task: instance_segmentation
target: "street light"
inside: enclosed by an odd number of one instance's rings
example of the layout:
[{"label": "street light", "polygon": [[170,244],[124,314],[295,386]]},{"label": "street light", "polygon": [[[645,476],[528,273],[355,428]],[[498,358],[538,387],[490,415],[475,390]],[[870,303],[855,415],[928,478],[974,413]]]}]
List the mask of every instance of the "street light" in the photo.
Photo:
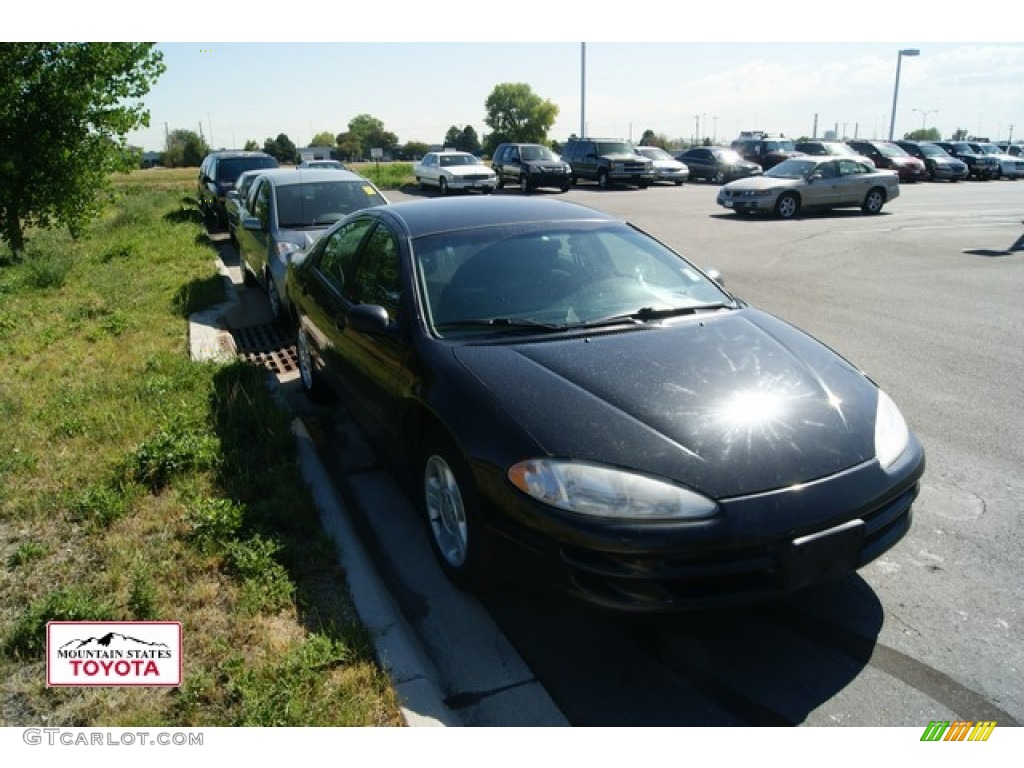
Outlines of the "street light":
[{"label": "street light", "polygon": [[889,133],[888,137],[889,141],[893,140],[896,117],[897,102],[898,98],[901,64],[902,56],[912,57],[920,55],[920,49],[901,49],[898,53],[897,65],[894,90],[893,103],[892,107]]},{"label": "street light", "polygon": [[940,110],[935,109],[931,110],[921,110],[914,107],[912,111],[918,112],[922,114],[922,131],[926,130],[926,121],[928,114],[936,113]]}]

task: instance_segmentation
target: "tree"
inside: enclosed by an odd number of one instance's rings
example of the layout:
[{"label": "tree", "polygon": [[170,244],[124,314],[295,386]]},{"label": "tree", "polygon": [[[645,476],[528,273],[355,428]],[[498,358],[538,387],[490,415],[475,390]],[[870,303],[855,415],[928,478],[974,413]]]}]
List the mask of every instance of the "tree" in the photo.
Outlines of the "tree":
[{"label": "tree", "polygon": [[476,154],[480,151],[481,145],[476,132],[472,127],[467,125],[461,130],[455,126],[451,126],[446,134],[443,146],[452,147],[460,151]]},{"label": "tree", "polygon": [[316,134],[310,141],[309,146],[314,147],[334,147],[336,144],[336,135],[328,131],[323,131]]},{"label": "tree", "polygon": [[101,209],[112,170],[126,170],[126,133],[149,124],[149,114],[140,100],[165,69],[161,54],[151,43],[70,43],[18,42],[0,44],[0,177],[0,235],[17,257],[24,252],[26,227],[67,226],[74,236]]},{"label": "tree", "polygon": [[941,132],[936,128],[929,128],[925,129],[919,129],[906,134],[904,138],[909,140],[924,141],[936,141],[941,140]]},{"label": "tree", "polygon": [[361,114],[352,119],[348,125],[348,134],[339,134],[338,139],[339,148],[342,144],[342,137],[346,135],[346,143],[350,146],[358,143],[359,151],[351,155],[357,159],[364,159],[371,156],[371,148],[381,148],[387,153],[392,151],[398,144],[398,137],[393,133],[386,131],[382,121],[367,114]]},{"label": "tree", "polygon": [[275,139],[266,138],[263,147],[264,152],[274,157],[281,163],[295,163],[297,156],[297,149],[295,145],[286,134],[282,133]]},{"label": "tree", "polygon": [[417,160],[421,158],[430,151],[430,146],[423,142],[409,141],[399,149],[399,154],[402,159],[409,160]]},{"label": "tree", "polygon": [[545,143],[548,131],[554,123],[559,111],[557,105],[536,95],[526,83],[505,83],[495,86],[485,103],[486,115],[485,122],[492,130],[485,140],[485,152],[492,154],[497,145],[503,142],[518,142]]},{"label": "tree", "polygon": [[198,167],[205,156],[209,153],[210,149],[205,140],[194,131],[182,129],[177,129],[168,134],[167,145],[162,162],[165,167]]},{"label": "tree", "polygon": [[245,151],[259,151],[261,146],[254,140],[250,139],[245,142],[243,149]]}]

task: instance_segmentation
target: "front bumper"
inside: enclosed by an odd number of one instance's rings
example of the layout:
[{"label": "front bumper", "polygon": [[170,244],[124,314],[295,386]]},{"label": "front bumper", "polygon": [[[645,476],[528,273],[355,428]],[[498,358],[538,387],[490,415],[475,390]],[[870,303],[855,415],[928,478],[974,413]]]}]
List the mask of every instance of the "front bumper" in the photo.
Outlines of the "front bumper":
[{"label": "front bumper", "polygon": [[926,458],[919,442],[914,436],[901,458],[885,472],[873,460],[832,476],[797,487],[719,501],[720,513],[704,521],[649,523],[600,523],[578,516],[539,512],[526,502],[499,518],[495,536],[511,559],[502,561],[516,576],[545,588],[556,587],[587,603],[625,612],[666,612],[759,602],[779,598],[808,586],[852,574],[894,546],[908,532]]},{"label": "front bumper", "polygon": [[450,190],[471,190],[490,191],[495,189],[496,185],[496,176],[468,176],[466,177],[453,177],[445,179]]},{"label": "front bumper", "polygon": [[735,195],[722,188],[716,198],[717,204],[729,210],[744,212],[773,212],[778,195],[772,194],[768,195],[748,196],[741,193]]}]

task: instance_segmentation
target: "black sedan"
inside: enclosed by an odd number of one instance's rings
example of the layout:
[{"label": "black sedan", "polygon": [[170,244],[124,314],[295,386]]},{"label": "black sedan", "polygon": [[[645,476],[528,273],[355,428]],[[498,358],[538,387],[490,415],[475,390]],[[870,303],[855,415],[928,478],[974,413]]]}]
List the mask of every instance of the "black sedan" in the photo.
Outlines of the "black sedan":
[{"label": "black sedan", "polygon": [[671,249],[626,223],[573,203],[548,199],[500,197],[413,201],[356,212],[335,225],[289,267],[288,288],[298,325],[298,353],[302,384],[315,397],[325,385],[337,392],[377,447],[396,460],[423,512],[437,560],[454,583],[480,590],[493,578],[525,579],[616,610],[659,611],[763,600],[854,571],[892,547],[907,532],[924,465],[924,451],[890,398],[857,368],[796,328],[745,304]]},{"label": "black sedan", "polygon": [[763,174],[763,167],[757,163],[746,160],[735,150],[721,147],[695,147],[675,155],[676,159],[689,167],[691,181],[704,180],[722,184],[738,179]]}]

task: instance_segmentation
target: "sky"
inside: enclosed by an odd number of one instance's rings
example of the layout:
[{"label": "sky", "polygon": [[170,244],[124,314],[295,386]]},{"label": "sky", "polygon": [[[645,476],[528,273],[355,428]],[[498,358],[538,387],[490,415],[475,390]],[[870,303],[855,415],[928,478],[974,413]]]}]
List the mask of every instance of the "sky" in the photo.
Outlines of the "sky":
[{"label": "sky", "polygon": [[[633,14],[622,4],[591,14],[575,14],[535,0],[521,0],[509,7],[468,6],[470,14],[447,11],[431,17],[426,5],[396,0],[380,8],[306,0],[291,13],[269,5],[263,19],[239,18],[237,5],[178,0],[174,13],[139,19],[135,2],[98,0],[55,16],[41,8],[38,19],[23,19],[11,30],[13,39],[147,39],[160,32],[171,41],[158,43],[167,68],[145,99],[151,126],[128,135],[129,143],[150,150],[162,150],[167,132],[182,128],[200,132],[211,146],[228,148],[285,134],[299,147],[321,132],[342,133],[355,115],[370,114],[404,142],[441,143],[449,128],[471,126],[481,138],[487,133],[485,100],[499,83],[524,83],[559,109],[548,138],[564,141],[571,133],[638,140],[647,129],[672,139],[708,138],[726,144],[744,130],[763,130],[799,138],[833,131],[851,138],[887,138],[899,62],[900,72],[895,134],[933,126],[945,137],[960,129],[996,140],[1024,138],[1024,39],[1017,22],[1001,24],[998,1],[977,18],[985,37],[957,42],[957,29],[921,2],[885,3],[869,0],[838,12],[843,22],[820,20],[823,4],[804,0],[768,3],[734,0],[724,10],[652,9]],[[897,55],[908,48],[921,51],[917,57]],[[581,25],[570,23],[575,15],[590,19]]]}]

